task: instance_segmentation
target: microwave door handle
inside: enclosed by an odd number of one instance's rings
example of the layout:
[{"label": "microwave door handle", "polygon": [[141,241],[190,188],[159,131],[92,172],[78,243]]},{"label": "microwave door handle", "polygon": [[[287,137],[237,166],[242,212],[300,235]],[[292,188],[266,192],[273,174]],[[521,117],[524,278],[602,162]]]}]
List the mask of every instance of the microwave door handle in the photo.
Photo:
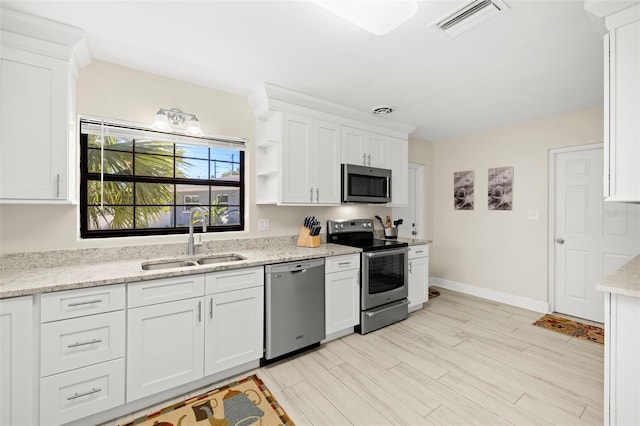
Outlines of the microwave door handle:
[{"label": "microwave door handle", "polygon": [[367,252],[363,254],[368,258],[373,258],[386,256],[400,254],[409,252],[409,247],[405,247],[403,248],[388,250],[383,250],[375,252]]}]

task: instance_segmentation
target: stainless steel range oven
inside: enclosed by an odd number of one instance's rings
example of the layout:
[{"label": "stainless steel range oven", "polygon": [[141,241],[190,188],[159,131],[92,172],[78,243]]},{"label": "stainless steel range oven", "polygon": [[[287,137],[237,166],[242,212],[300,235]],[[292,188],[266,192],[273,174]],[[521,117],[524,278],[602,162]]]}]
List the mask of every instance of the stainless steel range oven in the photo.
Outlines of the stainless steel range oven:
[{"label": "stainless steel range oven", "polygon": [[327,242],[358,247],[362,249],[361,264],[360,324],[356,328],[362,335],[407,318],[408,314],[408,244],[394,240],[374,239],[373,219],[356,219],[354,220],[332,220],[327,223]]}]

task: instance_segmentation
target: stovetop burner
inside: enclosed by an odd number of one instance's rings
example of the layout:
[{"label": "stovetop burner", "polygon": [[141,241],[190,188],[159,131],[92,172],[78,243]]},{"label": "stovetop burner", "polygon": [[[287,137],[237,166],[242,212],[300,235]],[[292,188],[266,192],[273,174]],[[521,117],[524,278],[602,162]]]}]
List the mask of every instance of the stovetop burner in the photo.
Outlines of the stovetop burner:
[{"label": "stovetop burner", "polygon": [[373,219],[355,219],[353,220],[333,220],[327,221],[327,241],[333,243],[345,245],[360,248],[365,252],[392,249],[394,248],[407,247],[408,243],[395,240],[379,239],[374,238]]}]

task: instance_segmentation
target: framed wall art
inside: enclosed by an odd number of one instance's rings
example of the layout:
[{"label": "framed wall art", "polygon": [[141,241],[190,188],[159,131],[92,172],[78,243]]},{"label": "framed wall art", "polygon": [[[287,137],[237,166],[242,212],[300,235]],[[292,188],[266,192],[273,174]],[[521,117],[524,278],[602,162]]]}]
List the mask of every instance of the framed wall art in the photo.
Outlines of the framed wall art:
[{"label": "framed wall art", "polygon": [[499,167],[497,168],[490,168],[488,171],[488,210],[512,210],[513,198],[513,189],[514,167]]},{"label": "framed wall art", "polygon": [[454,210],[474,210],[474,171],[462,171],[460,172],[454,172]]}]

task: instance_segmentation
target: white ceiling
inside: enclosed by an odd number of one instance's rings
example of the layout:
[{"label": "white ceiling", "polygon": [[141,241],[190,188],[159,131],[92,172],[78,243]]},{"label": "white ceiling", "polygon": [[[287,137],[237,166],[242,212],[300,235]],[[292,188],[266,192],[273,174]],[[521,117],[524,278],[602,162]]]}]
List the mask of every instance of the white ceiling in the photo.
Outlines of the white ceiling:
[{"label": "white ceiling", "polygon": [[342,20],[309,1],[236,1],[3,1],[3,6],[81,28],[86,32],[92,58],[110,62],[242,95],[250,95],[263,81],[364,111],[381,104],[391,104],[396,110],[389,119],[416,126],[413,137],[434,141],[520,122],[603,105],[603,22],[584,10],[582,0],[505,0],[511,8],[453,39],[428,24],[464,2],[459,0],[419,2],[417,14],[399,28],[383,36],[375,36]]}]

